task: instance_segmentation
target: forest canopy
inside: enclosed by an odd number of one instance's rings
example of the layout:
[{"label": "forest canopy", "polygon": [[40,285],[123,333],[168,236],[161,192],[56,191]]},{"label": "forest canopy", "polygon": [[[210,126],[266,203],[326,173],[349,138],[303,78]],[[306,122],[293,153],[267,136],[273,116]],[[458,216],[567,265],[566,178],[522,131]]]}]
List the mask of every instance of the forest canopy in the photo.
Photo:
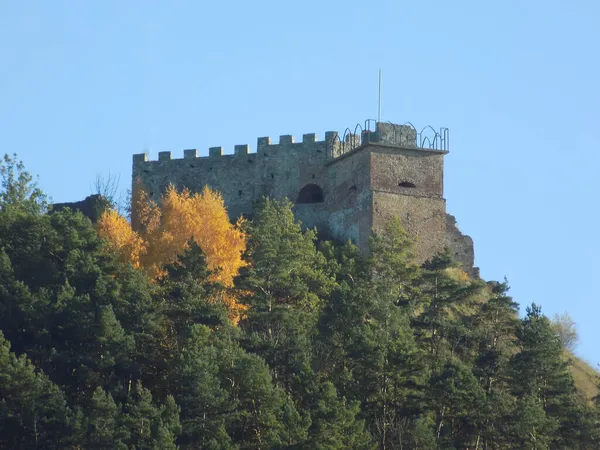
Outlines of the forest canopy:
[{"label": "forest canopy", "polygon": [[411,242],[397,219],[383,232],[372,237],[369,255],[362,255],[354,244],[318,240],[316,230],[304,230],[294,217],[291,202],[263,199],[255,205],[252,220],[230,223],[221,195],[207,188],[199,194],[169,188],[158,203],[151,202],[141,187],[134,195],[132,221],[109,208],[95,224],[76,210],[51,211],[46,197],[16,157],[6,155],[0,163],[0,448],[165,449],[591,449],[600,448],[599,402],[578,390],[569,369],[572,326],[567,321],[552,323],[535,303],[527,306],[521,319],[507,282],[471,280],[445,252],[418,266],[411,259]]}]

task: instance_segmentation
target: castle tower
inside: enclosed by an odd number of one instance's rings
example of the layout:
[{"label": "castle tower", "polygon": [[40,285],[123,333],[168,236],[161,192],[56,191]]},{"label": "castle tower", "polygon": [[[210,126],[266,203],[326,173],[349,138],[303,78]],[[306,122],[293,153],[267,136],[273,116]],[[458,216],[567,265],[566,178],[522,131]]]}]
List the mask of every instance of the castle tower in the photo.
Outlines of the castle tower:
[{"label": "castle tower", "polygon": [[[381,229],[385,222],[394,216],[398,216],[406,230],[416,241],[416,258],[422,262],[446,247],[446,205],[443,196],[443,165],[447,142],[427,142],[427,137],[415,131],[413,127],[388,124],[377,124],[377,141],[369,144],[371,167],[371,189],[373,198],[372,225],[375,230]],[[432,139],[447,139],[447,134],[431,132]],[[435,148],[424,148],[428,144]]]},{"label": "castle tower", "polygon": [[466,262],[469,258],[468,238],[462,235],[447,216],[443,194],[443,158],[447,153],[448,135],[446,130],[418,133],[412,125],[366,122],[364,127],[357,127],[355,134],[348,131],[341,137],[337,132],[328,132],[320,142],[315,134],[304,134],[301,142],[295,143],[293,136],[283,134],[275,145],[268,137],[258,139],[256,152],[251,152],[248,145],[236,145],[233,154],[225,155],[221,147],[211,147],[207,157],[197,157],[197,150],[184,150],[184,159],[171,159],[171,152],[160,152],[157,161],[149,161],[146,154],[133,155],[133,180],[140,180],[154,199],[158,199],[168,184],[198,192],[205,184],[221,192],[230,215],[234,219],[243,214],[251,215],[253,202],[261,197],[288,198],[295,204],[294,213],[304,226],[317,228],[322,237],[343,240],[351,239],[364,251],[368,251],[368,240],[373,230],[379,230],[391,217],[398,216],[408,232],[417,242],[415,256],[420,263],[448,246]]}]

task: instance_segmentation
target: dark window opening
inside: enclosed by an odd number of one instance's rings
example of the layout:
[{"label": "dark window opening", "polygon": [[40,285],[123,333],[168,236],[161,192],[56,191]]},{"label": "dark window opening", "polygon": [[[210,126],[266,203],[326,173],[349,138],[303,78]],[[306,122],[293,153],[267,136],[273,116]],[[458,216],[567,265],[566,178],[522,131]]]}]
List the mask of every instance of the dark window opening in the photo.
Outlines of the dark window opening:
[{"label": "dark window opening", "polygon": [[315,179],[315,174],[312,174],[312,179]]},{"label": "dark window opening", "polygon": [[239,190],[238,193],[238,194],[241,198],[243,191],[241,190]]},{"label": "dark window opening", "polygon": [[406,181],[403,181],[399,183],[400,188],[401,187],[410,188],[414,188],[417,186],[414,183]]},{"label": "dark window opening", "polygon": [[272,172],[271,177],[271,179],[274,179],[274,175]]},{"label": "dark window opening", "polygon": [[323,191],[320,187],[315,184],[308,184],[302,188],[298,196],[296,203],[320,203],[324,201],[324,196]]},{"label": "dark window opening", "polygon": [[263,153],[264,157],[268,157],[268,155],[265,151],[265,153]]}]

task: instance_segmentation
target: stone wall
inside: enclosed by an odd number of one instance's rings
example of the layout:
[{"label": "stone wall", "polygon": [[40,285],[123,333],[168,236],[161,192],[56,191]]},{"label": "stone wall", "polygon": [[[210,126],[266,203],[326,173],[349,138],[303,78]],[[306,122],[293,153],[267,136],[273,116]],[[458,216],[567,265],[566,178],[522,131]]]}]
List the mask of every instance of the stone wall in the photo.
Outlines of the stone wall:
[{"label": "stone wall", "polygon": [[443,198],[443,160],[444,152],[429,150],[413,150],[388,146],[374,145],[371,160],[371,171],[372,187],[377,190],[404,195],[432,197]]},{"label": "stone wall", "polygon": [[441,252],[446,248],[445,221],[445,200],[441,198],[423,197],[417,197],[392,193],[383,191],[373,191],[373,227],[375,231],[380,231],[388,220],[394,217],[399,217],[408,234],[414,239],[415,243],[414,255],[417,262],[422,263],[437,253]]},{"label": "stone wall", "polygon": [[259,138],[256,152],[252,153],[247,145],[236,146],[234,154],[224,155],[221,147],[211,148],[209,157],[196,157],[196,152],[186,151],[184,159],[172,159],[170,152],[161,152],[158,161],[147,161],[147,155],[136,155],[133,164],[133,174],[134,182],[138,177],[156,201],[170,182],[179,189],[185,187],[197,192],[206,185],[220,191],[231,216],[251,213],[253,201],[263,196],[278,198],[288,197],[294,202],[302,186],[312,183],[322,186],[328,174],[325,167],[327,146],[325,141],[316,141],[316,135],[305,135],[302,143],[294,143],[292,136],[281,136],[278,144],[271,144],[270,138]]},{"label": "stone wall", "polygon": [[[348,142],[341,143],[336,132],[327,132],[324,140],[318,141],[316,134],[304,134],[301,142],[295,143],[293,136],[281,135],[277,144],[272,143],[270,138],[258,138],[256,153],[247,145],[235,146],[233,154],[225,155],[221,147],[210,147],[208,157],[197,157],[197,150],[185,150],[183,159],[173,159],[170,152],[160,152],[157,161],[148,161],[147,154],[133,155],[133,180],[139,179],[156,201],[170,182],[179,189],[185,187],[198,192],[206,185],[220,192],[233,220],[242,214],[251,215],[253,202],[264,196],[275,198],[288,198],[293,202],[295,215],[307,227],[317,227],[321,237],[343,241],[351,239],[366,253],[371,230],[380,230],[386,220],[398,215],[411,236],[416,239],[416,258],[421,263],[449,245],[465,267],[469,265],[469,250],[473,254],[467,238],[456,233],[446,222],[445,201],[443,197],[443,157],[448,152],[417,148],[416,137],[413,127],[379,123],[375,132],[363,132],[362,136],[354,135],[346,136]],[[297,202],[303,189],[312,189],[322,196],[322,201],[311,203]]]},{"label": "stone wall", "polygon": [[364,251],[368,251],[368,243],[372,227],[372,195],[370,175],[370,152],[368,146],[339,158],[329,163],[327,168],[329,184],[328,189],[329,193],[327,227],[332,237],[339,240],[352,240]]}]

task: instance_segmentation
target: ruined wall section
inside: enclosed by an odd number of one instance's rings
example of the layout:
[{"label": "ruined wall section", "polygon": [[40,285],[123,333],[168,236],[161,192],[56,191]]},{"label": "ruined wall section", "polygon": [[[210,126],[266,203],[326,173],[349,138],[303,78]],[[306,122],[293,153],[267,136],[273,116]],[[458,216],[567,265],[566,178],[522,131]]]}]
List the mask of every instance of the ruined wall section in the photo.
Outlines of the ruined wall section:
[{"label": "ruined wall section", "polygon": [[479,278],[480,274],[479,268],[475,266],[474,248],[473,239],[469,236],[462,233],[457,226],[456,218],[448,213],[446,216],[446,242],[454,260],[460,264],[463,270],[469,274],[473,278]]},{"label": "ruined wall section", "polygon": [[87,196],[83,201],[75,202],[55,203],[50,206],[50,212],[52,213],[61,211],[67,209],[80,212],[87,217],[93,222],[97,222],[105,210],[110,208],[111,206],[110,202],[105,198],[98,194]]}]

